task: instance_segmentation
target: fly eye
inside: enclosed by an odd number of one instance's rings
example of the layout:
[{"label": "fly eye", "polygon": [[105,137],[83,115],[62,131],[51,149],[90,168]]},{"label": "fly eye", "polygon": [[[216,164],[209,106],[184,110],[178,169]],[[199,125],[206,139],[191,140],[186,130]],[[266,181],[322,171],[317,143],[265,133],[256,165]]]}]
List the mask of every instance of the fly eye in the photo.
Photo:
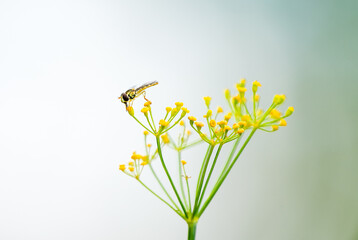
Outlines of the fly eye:
[{"label": "fly eye", "polygon": [[121,96],[122,98],[125,102],[128,101],[129,101],[129,97],[124,93],[123,92]]}]

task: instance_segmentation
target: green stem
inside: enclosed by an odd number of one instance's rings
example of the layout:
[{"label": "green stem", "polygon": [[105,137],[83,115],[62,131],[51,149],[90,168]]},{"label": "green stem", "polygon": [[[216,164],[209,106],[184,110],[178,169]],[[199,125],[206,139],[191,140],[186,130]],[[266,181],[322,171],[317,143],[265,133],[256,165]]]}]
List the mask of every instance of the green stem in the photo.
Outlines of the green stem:
[{"label": "green stem", "polygon": [[[149,164],[148,164],[150,168],[152,173],[159,184],[166,195],[175,207],[176,207],[177,211],[181,212],[180,209],[174,201],[166,190],[156,173],[153,168],[151,162],[151,160],[149,160]],[[147,138],[148,137],[144,136],[144,140],[145,144],[146,153],[149,159],[149,153],[147,145]]]},{"label": "green stem", "polygon": [[198,203],[202,187],[205,176],[206,170],[212,154],[214,147],[213,145],[209,145],[207,152],[204,158],[203,162],[199,175],[197,185],[196,194],[195,198],[194,209],[193,214],[195,215],[198,209]]},{"label": "green stem", "polygon": [[189,222],[191,223],[188,223],[188,240],[195,240],[196,230],[196,228],[197,222],[193,223]]},{"label": "green stem", "polygon": [[154,136],[154,133],[141,123],[136,117],[132,116],[137,122],[149,132],[153,134]]},{"label": "green stem", "polygon": [[150,111],[149,109],[151,119],[154,127],[154,131],[156,132],[156,128],[152,114],[151,108]]},{"label": "green stem", "polygon": [[177,211],[181,212],[178,206],[177,205],[166,190],[159,178],[155,172],[150,162],[149,166],[152,172],[152,173],[161,187],[164,192],[169,199],[177,209]]},{"label": "green stem", "polygon": [[188,177],[185,170],[184,166],[183,164],[183,169],[186,181],[187,190],[188,194],[189,207],[189,211],[192,212],[191,201],[190,190],[188,181]]},{"label": "green stem", "polygon": [[205,194],[206,189],[211,177],[213,171],[219,155],[221,150],[223,146],[223,143],[221,143],[218,148],[214,159],[209,173],[207,178],[203,189],[201,193],[200,199],[198,203],[197,209],[200,208],[200,205]]},{"label": "green stem", "polygon": [[195,145],[202,142],[204,140],[200,139],[198,140],[193,142],[187,145],[185,145],[185,149],[186,149]]},{"label": "green stem", "polygon": [[257,128],[254,128],[251,132],[250,134],[243,145],[234,159],[230,165],[230,166],[223,176],[219,179],[217,183],[214,187],[208,198],[205,202],[203,206],[200,210],[198,215],[198,219],[200,217],[205,210],[206,208],[213,198],[224,181],[234,165],[244,149],[254,134],[256,132]]},{"label": "green stem", "polygon": [[159,154],[162,165],[168,178],[178,200],[182,208],[186,218],[188,217],[187,214],[186,210],[181,199],[175,186],[169,173],[164,161],[160,144],[160,141],[159,136],[156,136],[156,141],[158,150],[158,154]]},{"label": "green stem", "polygon": [[181,212],[175,209],[167,202],[154,192],[141,181],[138,179],[137,179],[145,188],[158,198],[168,206],[180,216],[185,220],[185,218]]},{"label": "green stem", "polygon": [[220,179],[225,172],[227,168],[228,168],[231,161],[233,157],[239,143],[241,139],[242,138],[238,138],[235,142],[230,154],[228,159],[225,165],[219,178]]},{"label": "green stem", "polygon": [[173,125],[161,132],[161,134],[163,134],[167,132],[181,121],[184,116],[181,116]]},{"label": "green stem", "polygon": [[182,178],[182,176],[183,178],[182,173],[183,175],[182,170],[181,155],[181,151],[178,151],[178,162],[179,166],[178,164],[179,170],[179,182],[182,195],[182,197],[183,197],[186,208],[187,210],[188,208],[188,204],[186,198],[186,196],[184,190],[183,182]]},{"label": "green stem", "polygon": [[[156,131],[152,125],[148,117],[148,114],[145,114],[145,116],[149,125],[153,132],[157,132]],[[153,124],[154,124],[154,123],[153,122]]]},{"label": "green stem", "polygon": [[253,110],[254,122],[256,122],[256,103],[255,98],[256,92],[253,92]]}]

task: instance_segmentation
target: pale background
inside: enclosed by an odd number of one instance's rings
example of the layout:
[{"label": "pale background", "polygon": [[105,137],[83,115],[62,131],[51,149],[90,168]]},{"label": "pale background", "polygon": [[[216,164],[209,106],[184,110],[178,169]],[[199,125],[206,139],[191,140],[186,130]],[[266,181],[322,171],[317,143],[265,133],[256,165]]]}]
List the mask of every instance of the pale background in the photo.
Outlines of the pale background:
[{"label": "pale background", "polygon": [[[123,105],[116,98],[130,86],[157,79],[161,83],[149,90],[147,95],[153,103],[157,118],[161,117],[165,106],[182,100],[195,116],[201,116],[205,110],[201,96],[212,95],[214,104],[223,104],[222,88],[232,87],[241,77],[262,82],[263,99],[268,105],[275,93],[286,93],[288,102],[285,106],[293,105],[296,111],[288,121],[288,127],[273,134],[257,134],[199,222],[197,234],[198,239],[292,240],[358,240],[358,199],[357,120],[358,8],[357,1],[98,1],[1,1],[0,2],[0,239],[8,240],[33,239],[110,239],[186,239],[186,223],[138,184],[118,171],[118,165],[128,161],[133,150],[142,150],[142,129],[125,113]],[[195,176],[195,167],[201,160],[203,148],[199,147],[195,153],[183,155],[188,162],[188,172]],[[137,112],[144,101],[139,100],[135,105]],[[155,183],[149,178],[146,182],[150,185]]]}]

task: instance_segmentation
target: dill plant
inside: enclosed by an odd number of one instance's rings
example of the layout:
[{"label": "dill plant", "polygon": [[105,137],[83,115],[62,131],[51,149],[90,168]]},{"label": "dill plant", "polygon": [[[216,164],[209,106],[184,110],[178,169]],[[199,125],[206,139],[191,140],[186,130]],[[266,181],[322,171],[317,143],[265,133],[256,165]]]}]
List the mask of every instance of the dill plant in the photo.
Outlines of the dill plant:
[{"label": "dill plant", "polygon": [[[128,164],[119,164],[119,170],[137,181],[188,223],[188,240],[194,240],[198,221],[214,197],[256,131],[261,130],[267,132],[273,132],[287,125],[286,118],[293,114],[294,108],[289,106],[284,115],[277,109],[285,102],[285,95],[275,95],[271,104],[266,110],[259,108],[260,96],[256,93],[261,85],[258,81],[254,81],[251,88],[252,92],[251,103],[248,107],[246,96],[247,89],[245,78],[236,84],[237,93],[233,95],[226,88],[224,94],[230,110],[224,115],[222,107],[216,107],[215,114],[210,107],[211,103],[211,97],[203,97],[207,109],[203,122],[199,121],[193,116],[188,116],[187,121],[185,117],[190,111],[184,107],[182,102],[176,102],[174,107],[167,107],[163,118],[157,124],[154,120],[150,101],[145,102],[140,115],[144,115],[144,121],[139,120],[132,106],[127,107],[128,114],[144,128],[144,134],[145,154],[140,154],[134,152]],[[207,144],[207,150],[202,162],[201,168],[197,171],[198,177],[196,182],[190,182],[190,178],[186,173],[186,161],[182,159],[182,152],[188,148],[193,147],[201,142]],[[179,178],[175,182],[166,165],[166,161],[162,150],[166,145],[177,151],[177,169]],[[162,193],[156,193],[139,178],[144,168],[149,168],[154,177],[161,188]],[[151,164],[155,158],[159,158],[166,177],[171,187],[165,187],[163,180],[158,177],[156,170]],[[225,144],[233,141],[228,159],[221,159],[220,154]],[[182,128],[176,142],[168,132],[177,126]],[[149,134],[155,138],[155,147],[148,143]],[[224,161],[223,169],[215,169],[216,165],[219,160]],[[192,130],[199,136],[197,140],[191,140]],[[219,178],[211,179],[214,171],[219,171]],[[212,189],[208,189],[208,181],[215,181]],[[191,190],[194,186],[195,195],[191,197]],[[184,120],[189,122],[191,130],[189,130]]]}]

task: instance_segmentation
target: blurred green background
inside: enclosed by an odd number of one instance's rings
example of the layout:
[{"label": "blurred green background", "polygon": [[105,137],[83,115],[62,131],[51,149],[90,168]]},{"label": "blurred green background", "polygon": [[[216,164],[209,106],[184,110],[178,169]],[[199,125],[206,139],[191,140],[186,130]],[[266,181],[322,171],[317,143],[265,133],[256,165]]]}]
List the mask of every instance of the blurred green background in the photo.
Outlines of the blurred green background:
[{"label": "blurred green background", "polygon": [[[213,104],[224,104],[222,89],[232,87],[241,78],[262,83],[262,101],[269,105],[274,94],[287,94],[286,106],[295,106],[295,113],[288,120],[288,126],[272,134],[257,133],[198,224],[197,239],[294,240],[358,240],[358,133],[356,124],[358,99],[358,1],[248,1],[0,1],[0,147],[0,239],[186,239],[186,224],[136,183],[117,171],[118,165],[129,160],[132,151],[142,147],[142,130],[128,116],[116,98],[133,85],[157,79],[160,84],[148,91],[147,97],[151,100],[158,119],[164,107],[182,100],[194,116],[200,116],[206,111],[201,97],[208,95],[213,97]],[[200,162],[202,155],[201,151],[184,156],[189,165]],[[189,171],[195,176],[195,168]],[[135,106],[139,109],[141,100]]]}]

